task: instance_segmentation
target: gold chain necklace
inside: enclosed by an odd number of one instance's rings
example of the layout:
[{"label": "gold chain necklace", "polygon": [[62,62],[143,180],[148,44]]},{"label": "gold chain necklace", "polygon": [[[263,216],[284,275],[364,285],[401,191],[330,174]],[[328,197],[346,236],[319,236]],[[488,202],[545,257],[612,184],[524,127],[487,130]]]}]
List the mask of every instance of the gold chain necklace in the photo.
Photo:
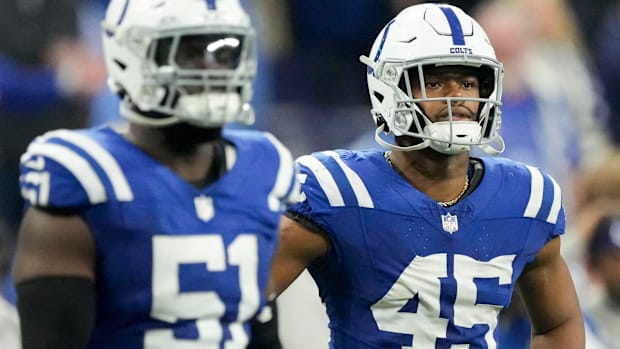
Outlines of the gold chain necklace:
[{"label": "gold chain necklace", "polygon": [[[438,201],[437,204],[443,207],[446,207],[451,206],[458,202],[463,196],[467,190],[469,186],[469,179],[467,175],[465,177],[465,182],[463,187],[459,194],[454,198],[450,200],[446,201]],[[394,165],[392,161],[391,152],[392,151],[388,151],[384,153],[384,155],[385,159],[391,168],[395,170],[396,172],[400,173],[400,172]]]}]

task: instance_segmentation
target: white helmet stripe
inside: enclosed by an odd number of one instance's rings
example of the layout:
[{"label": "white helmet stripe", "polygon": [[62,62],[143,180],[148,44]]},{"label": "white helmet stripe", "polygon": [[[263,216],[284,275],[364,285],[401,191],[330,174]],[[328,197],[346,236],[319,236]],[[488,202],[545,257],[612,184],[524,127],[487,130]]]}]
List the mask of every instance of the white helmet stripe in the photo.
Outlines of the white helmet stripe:
[{"label": "white helmet stripe", "polygon": [[118,163],[110,153],[96,142],[86,137],[70,131],[64,130],[60,130],[47,133],[43,136],[43,139],[53,138],[52,137],[60,139],[70,143],[84,150],[103,170],[110,181],[116,197],[118,201],[123,201],[128,202],[133,200],[133,194],[124,174]]},{"label": "white helmet stripe", "polygon": [[107,199],[105,188],[102,182],[97,174],[90,164],[81,156],[65,146],[54,144],[49,144],[33,143],[28,148],[26,155],[22,159],[27,159],[33,156],[38,155],[47,157],[57,162],[67,169],[79,182],[86,193],[91,204],[104,203]]},{"label": "white helmet stripe", "polygon": [[323,153],[333,158],[337,163],[343,171],[354,192],[355,196],[360,207],[370,208],[374,208],[374,204],[372,199],[365,185],[359,176],[348,166],[342,161],[337,153],[333,151],[325,151]]},{"label": "white helmet stripe", "polygon": [[331,207],[341,207],[345,206],[343,197],[333,177],[327,168],[316,158],[310,155],[304,155],[297,159],[297,162],[312,171],[319,184],[326,196]]}]

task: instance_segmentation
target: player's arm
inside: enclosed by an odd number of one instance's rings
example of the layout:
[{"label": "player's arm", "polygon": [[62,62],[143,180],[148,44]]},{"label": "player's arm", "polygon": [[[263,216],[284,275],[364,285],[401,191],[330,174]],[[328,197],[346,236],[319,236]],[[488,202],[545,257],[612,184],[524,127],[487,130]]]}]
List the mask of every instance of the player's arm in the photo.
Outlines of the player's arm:
[{"label": "player's arm", "polygon": [[560,253],[560,238],[556,237],[547,243],[538,253],[534,261],[528,265],[519,280],[517,287],[526,307],[532,326],[532,349],[540,349],[544,348],[553,349],[561,348],[566,349],[583,349],[585,345],[585,336],[583,319],[573,282],[566,264]]},{"label": "player's arm", "polygon": [[77,215],[57,214],[34,207],[30,207],[23,218],[19,233],[13,273],[18,299],[17,305],[20,319],[23,349],[81,349],[87,346],[94,320],[95,304],[94,277],[95,244],[89,229],[82,219]]},{"label": "player's arm", "polygon": [[278,246],[275,253],[272,266],[270,282],[268,292],[279,295],[302,273],[306,266],[327,253],[329,246],[329,240],[325,233],[309,228],[307,224],[303,224],[286,216],[282,220],[280,226],[280,234]]}]

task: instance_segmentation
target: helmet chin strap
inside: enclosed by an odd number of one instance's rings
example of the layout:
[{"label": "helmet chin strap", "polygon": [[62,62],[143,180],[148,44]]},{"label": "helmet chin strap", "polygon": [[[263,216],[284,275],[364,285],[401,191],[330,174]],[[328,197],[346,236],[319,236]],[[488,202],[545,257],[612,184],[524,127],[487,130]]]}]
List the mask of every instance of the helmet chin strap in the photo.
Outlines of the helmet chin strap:
[{"label": "helmet chin strap", "polygon": [[375,141],[382,146],[389,149],[401,151],[408,151],[421,150],[428,147],[430,144],[430,140],[425,140],[418,144],[413,145],[409,146],[400,146],[393,143],[390,143],[384,140],[380,135],[384,130],[385,124],[380,124],[375,131]]},{"label": "helmet chin strap", "polygon": [[498,155],[502,153],[505,149],[505,143],[502,137],[498,134],[497,134],[493,137],[493,141],[498,145],[497,149],[489,144],[483,144],[479,146],[481,150],[490,155]]},{"label": "helmet chin strap", "polygon": [[176,116],[170,116],[163,118],[155,118],[147,117],[134,110],[133,105],[126,96],[120,104],[120,114],[124,117],[130,121],[138,124],[143,125],[154,127],[164,127],[172,125],[181,122]]}]

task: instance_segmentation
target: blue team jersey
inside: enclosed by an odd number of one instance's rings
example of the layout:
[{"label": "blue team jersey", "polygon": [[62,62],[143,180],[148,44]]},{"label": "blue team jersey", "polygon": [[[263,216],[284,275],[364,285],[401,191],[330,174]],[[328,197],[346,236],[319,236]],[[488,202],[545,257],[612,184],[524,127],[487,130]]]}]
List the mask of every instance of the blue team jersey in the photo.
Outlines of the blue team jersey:
[{"label": "blue team jersey", "polygon": [[495,331],[500,310],[509,304],[516,281],[526,266],[549,240],[563,232],[565,221],[560,188],[550,177],[538,169],[502,158],[483,158],[484,176],[479,185],[472,193],[451,207],[443,207],[410,185],[386,163],[383,153],[376,151],[358,152],[338,150],[303,156],[297,160],[302,191],[300,202],[288,209],[309,219],[328,233],[331,243],[328,254],[308,268],[317,284],[329,316],[331,333],[330,347],[340,349],[380,348],[385,349],[418,348],[467,349],[496,348]]},{"label": "blue team jersey", "polygon": [[228,153],[229,171],[217,181],[202,188],[192,186],[167,167],[156,161],[109,128],[74,131],[63,130],[51,132],[35,139],[22,158],[20,183],[23,196],[32,205],[69,211],[80,215],[92,231],[96,245],[96,286],[97,297],[96,320],[89,348],[111,349],[245,348],[248,342],[249,322],[265,304],[264,295],[272,257],[278,238],[278,225],[287,200],[295,193],[295,169],[290,152],[269,134],[255,131],[230,130],[224,132],[224,138],[234,145],[237,154]]}]

